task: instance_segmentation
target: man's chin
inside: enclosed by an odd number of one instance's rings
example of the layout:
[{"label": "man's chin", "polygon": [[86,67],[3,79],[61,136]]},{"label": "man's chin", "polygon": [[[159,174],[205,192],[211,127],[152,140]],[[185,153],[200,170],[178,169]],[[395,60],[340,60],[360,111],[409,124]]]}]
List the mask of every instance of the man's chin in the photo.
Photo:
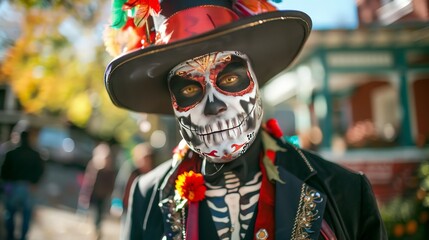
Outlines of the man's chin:
[{"label": "man's chin", "polygon": [[239,157],[239,155],[238,155],[234,157],[225,158],[221,157],[223,158],[211,158],[207,157],[207,161],[211,162],[209,163],[214,163],[219,164],[228,163],[233,161]]}]

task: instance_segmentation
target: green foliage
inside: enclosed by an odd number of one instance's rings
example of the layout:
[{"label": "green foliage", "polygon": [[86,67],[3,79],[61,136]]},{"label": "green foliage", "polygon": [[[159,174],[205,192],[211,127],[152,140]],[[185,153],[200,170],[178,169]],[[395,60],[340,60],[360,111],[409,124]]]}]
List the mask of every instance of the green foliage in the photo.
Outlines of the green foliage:
[{"label": "green foliage", "polygon": [[402,196],[397,197],[380,207],[381,213],[389,235],[389,239],[396,240],[414,240],[429,239],[429,207],[428,203],[429,189],[429,161],[423,161],[418,170],[418,175],[420,184],[418,188],[411,190]]}]

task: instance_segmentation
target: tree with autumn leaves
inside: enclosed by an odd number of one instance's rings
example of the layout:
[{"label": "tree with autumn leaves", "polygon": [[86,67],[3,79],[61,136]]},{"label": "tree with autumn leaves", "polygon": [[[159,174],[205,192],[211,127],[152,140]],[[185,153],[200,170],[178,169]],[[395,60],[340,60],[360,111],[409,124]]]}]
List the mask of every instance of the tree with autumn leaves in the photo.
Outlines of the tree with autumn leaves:
[{"label": "tree with autumn leaves", "polygon": [[40,115],[48,115],[66,119],[75,125],[86,129],[92,134],[107,138],[114,137],[120,140],[125,140],[138,131],[135,119],[129,117],[129,112],[115,107],[111,102],[104,87],[104,71],[107,64],[112,58],[106,52],[102,37],[104,28],[108,25],[111,1],[81,0],[21,0],[19,1],[9,1],[9,11],[19,11],[22,18],[20,22],[20,36],[5,51],[6,53],[0,64],[0,84],[9,84],[26,113]]}]

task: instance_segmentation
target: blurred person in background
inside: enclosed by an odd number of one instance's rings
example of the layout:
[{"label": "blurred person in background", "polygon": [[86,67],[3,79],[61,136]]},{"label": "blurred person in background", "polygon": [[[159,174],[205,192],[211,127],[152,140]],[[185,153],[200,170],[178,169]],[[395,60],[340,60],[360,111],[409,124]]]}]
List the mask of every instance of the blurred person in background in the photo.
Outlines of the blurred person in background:
[{"label": "blurred person in background", "polygon": [[31,135],[29,131],[22,131],[20,134],[18,146],[5,154],[4,162],[1,168],[1,178],[4,182],[5,208],[5,221],[7,233],[7,240],[12,240],[16,239],[14,235],[15,231],[15,217],[18,212],[22,213],[22,220],[19,240],[23,240],[27,239],[27,234],[31,223],[32,215],[36,200],[34,195],[36,190],[37,185],[40,181],[44,172],[45,164],[38,151],[33,148],[32,143],[33,135]]},{"label": "blurred person in background", "polygon": [[116,216],[120,216],[126,211],[128,204],[129,190],[130,192],[131,185],[135,178],[139,176],[147,173],[152,169],[154,164],[152,147],[147,143],[141,143],[133,147],[131,153],[131,161],[124,161],[120,168],[116,177],[114,191],[112,195],[111,214]]},{"label": "blurred person in background", "polygon": [[[124,225],[126,218],[126,214],[128,206],[129,198],[130,191],[133,183],[136,178],[145,174],[152,170],[154,165],[153,150],[149,143],[141,143],[132,148],[131,154],[131,161],[124,161],[120,168],[116,177],[115,184],[115,188],[112,197],[110,212],[113,216],[120,217]],[[122,230],[120,234],[121,236],[125,233]]]},{"label": "blurred person in background", "polygon": [[[12,130],[10,134],[10,138],[6,141],[0,144],[0,169],[2,165],[3,165],[6,153],[11,150],[15,148],[19,142],[21,132],[27,127],[27,123],[25,121],[21,120],[15,126]],[[0,177],[0,203],[2,204],[4,201],[4,185],[2,180]],[[1,216],[0,219],[0,239],[3,239],[5,236],[4,228],[3,227],[4,223],[3,220],[3,216]],[[2,213],[3,211],[3,205],[0,205],[1,211]]]},{"label": "blurred person in background", "polygon": [[116,173],[114,160],[112,154],[109,144],[105,142],[100,142],[93,150],[93,154],[92,158],[88,163],[85,172],[81,189],[79,194],[78,203],[78,211],[85,214],[92,206],[94,209],[94,223],[97,239],[101,239],[102,235],[101,226],[102,228],[102,221],[113,191]]}]

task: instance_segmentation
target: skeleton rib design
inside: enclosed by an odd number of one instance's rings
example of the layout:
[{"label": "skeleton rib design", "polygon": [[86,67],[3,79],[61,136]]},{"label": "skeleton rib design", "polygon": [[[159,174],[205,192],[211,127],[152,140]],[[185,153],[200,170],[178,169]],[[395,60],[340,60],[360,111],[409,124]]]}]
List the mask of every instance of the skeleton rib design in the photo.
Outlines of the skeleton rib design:
[{"label": "skeleton rib design", "polygon": [[236,175],[232,172],[226,172],[224,175],[224,183],[219,186],[214,186],[206,183],[207,188],[206,195],[207,202],[212,214],[212,218],[214,222],[220,239],[223,240],[239,240],[244,238],[254,213],[259,197],[259,191],[261,184],[261,172],[259,172],[254,176],[252,180],[246,183],[242,184]]}]

